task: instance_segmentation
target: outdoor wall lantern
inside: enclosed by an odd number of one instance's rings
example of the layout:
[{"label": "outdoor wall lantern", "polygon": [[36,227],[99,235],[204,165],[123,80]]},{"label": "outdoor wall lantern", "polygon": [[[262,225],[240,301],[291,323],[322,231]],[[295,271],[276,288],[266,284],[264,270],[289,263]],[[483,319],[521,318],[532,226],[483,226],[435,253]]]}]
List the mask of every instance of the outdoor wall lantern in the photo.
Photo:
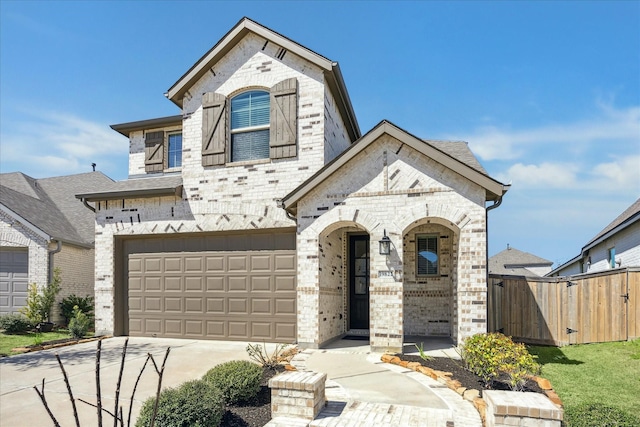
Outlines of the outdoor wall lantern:
[{"label": "outdoor wall lantern", "polygon": [[386,235],[386,230],[385,228],[383,237],[379,242],[379,251],[380,255],[388,255],[390,254],[391,246],[391,242],[390,238]]}]

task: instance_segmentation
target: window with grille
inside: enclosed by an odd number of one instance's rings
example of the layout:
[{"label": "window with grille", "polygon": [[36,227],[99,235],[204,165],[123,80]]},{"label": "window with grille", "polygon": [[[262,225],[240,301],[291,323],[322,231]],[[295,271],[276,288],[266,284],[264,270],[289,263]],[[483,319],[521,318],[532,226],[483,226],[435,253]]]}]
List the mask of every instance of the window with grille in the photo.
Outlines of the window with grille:
[{"label": "window with grille", "polygon": [[180,133],[168,134],[167,162],[168,169],[169,168],[181,167],[182,151],[182,134]]},{"label": "window with grille", "polygon": [[439,274],[438,235],[418,235],[416,238],[416,257],[417,263],[416,270],[417,276],[430,276]]},{"label": "window with grille", "polygon": [[256,90],[243,93],[231,99],[231,162],[269,158],[269,145],[270,133],[269,129],[270,117],[270,97],[269,92]]}]

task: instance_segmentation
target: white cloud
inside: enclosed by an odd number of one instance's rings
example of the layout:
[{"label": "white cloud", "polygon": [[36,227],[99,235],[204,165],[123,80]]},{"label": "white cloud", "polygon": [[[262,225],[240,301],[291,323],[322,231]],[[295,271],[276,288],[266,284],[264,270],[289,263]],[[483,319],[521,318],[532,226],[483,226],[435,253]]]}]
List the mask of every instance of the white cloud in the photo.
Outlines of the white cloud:
[{"label": "white cloud", "polygon": [[591,173],[593,183],[602,182],[604,185],[604,189],[609,188],[613,188],[631,191],[640,191],[640,154],[617,159],[611,162],[597,164]]},{"label": "white cloud", "polygon": [[485,161],[498,160],[513,160],[526,157],[531,149],[542,150],[547,150],[551,153],[561,150],[568,150],[573,152],[585,150],[593,143],[620,143],[640,147],[640,107],[633,107],[618,109],[611,105],[599,101],[597,114],[593,118],[578,120],[573,122],[520,129],[511,129],[510,127],[486,126],[479,127],[469,134],[447,136],[447,139],[462,140],[468,141],[473,152]]},{"label": "white cloud", "polygon": [[511,182],[515,187],[522,188],[566,188],[576,186],[576,175],[578,171],[578,167],[574,164],[548,163],[543,163],[539,165],[517,163],[509,168],[506,174],[499,174],[498,179],[504,182]]},{"label": "white cloud", "polygon": [[69,113],[31,110],[23,111],[18,115],[14,113],[10,119],[4,119],[1,137],[0,148],[3,172],[20,171],[35,177],[41,177],[90,171],[91,163],[97,163],[100,171],[115,173],[104,169],[106,165],[115,169],[114,165],[126,169],[128,148],[127,140],[115,132],[105,123],[97,123]]}]

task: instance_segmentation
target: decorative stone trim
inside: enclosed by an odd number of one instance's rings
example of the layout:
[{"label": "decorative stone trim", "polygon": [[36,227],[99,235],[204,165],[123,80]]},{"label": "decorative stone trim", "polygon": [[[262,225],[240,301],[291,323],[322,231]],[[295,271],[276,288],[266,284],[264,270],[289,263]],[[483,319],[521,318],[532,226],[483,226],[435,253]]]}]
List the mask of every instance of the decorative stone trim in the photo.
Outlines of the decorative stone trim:
[{"label": "decorative stone trim", "polygon": [[274,419],[278,417],[296,417],[313,420],[319,413],[326,404],[325,387],[327,375],[323,373],[291,371],[292,372],[285,372],[269,380],[269,385],[272,397],[271,402],[272,415]]},{"label": "decorative stone trim", "polygon": [[[488,404],[479,390],[473,389],[468,389],[462,386],[460,382],[451,378],[453,373],[436,370],[423,366],[418,362],[414,362],[402,361],[399,357],[389,354],[384,354],[381,358],[382,362],[393,364],[424,374],[445,385],[450,389],[453,390],[465,399],[471,402],[478,411],[485,426],[490,427],[488,423]],[[532,376],[531,379],[535,381],[544,392],[549,401],[552,403],[556,410],[560,411],[560,416],[559,420],[562,420],[563,406],[562,402],[552,386],[549,380],[538,376]],[[505,391],[505,393],[512,393],[516,395],[520,395],[525,393]],[[536,408],[530,408],[533,414]],[[540,393],[532,393],[541,396],[544,396]],[[550,427],[555,427],[556,424],[550,424]],[[507,420],[514,423],[517,420]],[[492,412],[489,416],[496,416]],[[555,419],[549,419],[551,423]],[[497,426],[503,424],[493,424]]]}]

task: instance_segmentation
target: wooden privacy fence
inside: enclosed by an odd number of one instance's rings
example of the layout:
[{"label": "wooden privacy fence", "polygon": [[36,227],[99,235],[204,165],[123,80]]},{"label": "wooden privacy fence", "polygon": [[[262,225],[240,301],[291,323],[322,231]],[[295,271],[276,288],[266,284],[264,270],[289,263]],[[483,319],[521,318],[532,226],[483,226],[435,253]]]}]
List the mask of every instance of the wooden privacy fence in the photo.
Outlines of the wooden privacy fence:
[{"label": "wooden privacy fence", "polygon": [[498,331],[513,337],[515,340],[533,344],[543,344],[559,346],[574,344],[630,340],[640,337],[640,268],[626,268],[591,274],[562,277],[532,277],[497,275],[489,274],[488,289],[488,331],[493,332]]}]

